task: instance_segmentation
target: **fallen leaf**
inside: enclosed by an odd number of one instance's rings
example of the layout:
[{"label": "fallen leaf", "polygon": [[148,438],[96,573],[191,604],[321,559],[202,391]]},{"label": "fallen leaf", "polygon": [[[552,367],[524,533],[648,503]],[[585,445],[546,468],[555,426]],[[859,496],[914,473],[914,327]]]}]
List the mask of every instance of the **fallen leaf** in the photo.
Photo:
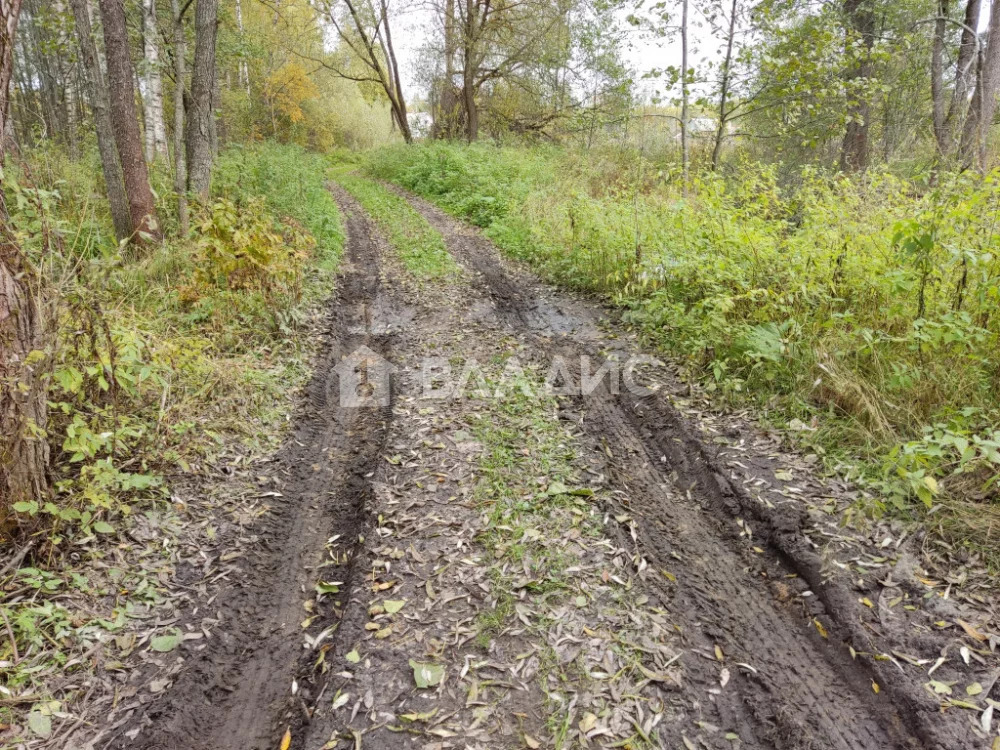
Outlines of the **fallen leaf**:
[{"label": "fallen leaf", "polygon": [[344,706],[349,701],[350,697],[350,693],[343,693],[336,698],[333,702],[331,706],[332,710],[336,710]]},{"label": "fallen leaf", "polygon": [[715,657],[720,662],[724,660],[724,655],[723,651],[720,646],[716,644],[714,648]]},{"label": "fallen leaf", "polygon": [[50,737],[52,730],[51,716],[40,711],[36,710],[32,710],[28,716],[28,726],[34,734],[44,739]]},{"label": "fallen leaf", "polygon": [[360,660],[360,655],[357,649],[353,649],[345,655],[345,659],[351,663],[358,663]]},{"label": "fallen leaf", "polygon": [[427,722],[437,714],[438,710],[436,708],[428,712],[420,713],[409,713],[400,715],[400,718],[409,722]]},{"label": "fallen leaf", "polygon": [[410,659],[409,664],[413,670],[414,680],[418,688],[425,688],[437,686],[443,681],[445,670],[444,666],[427,663],[420,663]]},{"label": "fallen leaf", "polygon": [[936,694],[949,695],[952,693],[952,689],[950,685],[936,680],[931,680],[928,684]]},{"label": "fallen leaf", "polygon": [[877,682],[876,683],[873,679],[871,684],[873,692],[877,695],[880,691],[880,687]]},{"label": "fallen leaf", "polygon": [[597,720],[597,716],[592,713],[588,712],[583,717],[578,724],[580,731],[585,734],[595,727]]},{"label": "fallen leaf", "polygon": [[976,640],[983,642],[987,641],[987,636],[981,633],[974,627],[968,623],[960,619],[956,620],[956,622],[966,633],[968,635]]},{"label": "fallen leaf", "polygon": [[816,629],[822,638],[827,639],[828,637],[828,633],[826,629],[818,619],[814,619],[813,622]]},{"label": "fallen leaf", "polygon": [[387,600],[382,603],[386,613],[390,614],[394,614],[400,611],[405,604],[405,600]]},{"label": "fallen leaf", "polygon": [[526,734],[524,737],[524,741],[527,747],[533,750],[538,750],[541,746],[540,742],[531,736]]},{"label": "fallen leaf", "polygon": [[183,637],[180,632],[175,630],[173,633],[163,635],[152,638],[150,642],[150,647],[153,651],[160,652],[170,652],[182,642]]},{"label": "fallen leaf", "polygon": [[983,688],[981,684],[977,682],[971,684],[966,687],[966,691],[967,695],[972,696],[978,695],[983,692]]},{"label": "fallen leaf", "polygon": [[280,745],[280,750],[289,750],[291,743],[292,736],[291,738],[290,728],[287,728],[282,738]]}]

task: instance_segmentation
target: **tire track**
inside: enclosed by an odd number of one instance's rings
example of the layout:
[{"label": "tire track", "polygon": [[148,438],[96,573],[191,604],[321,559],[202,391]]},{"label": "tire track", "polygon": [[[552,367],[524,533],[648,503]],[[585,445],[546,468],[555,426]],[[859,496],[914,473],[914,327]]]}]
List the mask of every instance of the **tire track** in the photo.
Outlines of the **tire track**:
[{"label": "tire track", "polygon": [[[664,593],[672,597],[671,612],[687,638],[690,651],[685,660],[692,721],[705,720],[737,733],[746,747],[790,749],[827,747],[839,750],[972,746],[956,715],[942,717],[917,684],[887,670],[895,665],[852,660],[845,645],[870,646],[874,639],[857,621],[849,592],[823,584],[816,555],[806,550],[799,530],[801,518],[767,518],[730,485],[708,451],[663,397],[641,398],[626,391],[612,393],[604,386],[593,394],[575,399],[570,409],[598,447],[609,453],[608,469],[632,499],[631,510],[637,515],[641,553],[655,566],[676,575],[677,585],[663,584]],[[602,342],[596,333],[599,309],[554,293],[527,274],[507,267],[489,241],[433,206],[398,189],[444,237],[449,250],[461,264],[478,275],[481,290],[511,330],[531,333],[538,355],[598,356]],[[764,555],[754,558],[734,531],[733,516],[761,523],[766,535]],[[774,593],[790,586],[820,594],[807,609],[798,597],[780,597]],[[720,646],[729,674],[728,687],[721,690],[714,646]],[[730,746],[720,734],[707,733],[700,740],[713,748]],[[674,731],[679,747],[692,732],[691,726]],[[819,617],[828,627],[814,626]]]},{"label": "tire track", "polygon": [[[391,404],[375,409],[343,407],[340,403],[340,378],[335,369],[343,357],[363,345],[387,358],[391,352],[396,310],[392,299],[381,293],[377,255],[362,215],[347,213],[348,239],[341,279],[331,309],[330,334],[309,385],[292,434],[268,472],[278,477],[281,496],[271,516],[262,521],[261,540],[253,559],[244,564],[241,577],[205,604],[208,611],[221,613],[205,646],[189,657],[171,688],[122,728],[110,747],[149,750],[274,750],[287,727],[298,737],[324,687],[314,674],[315,652],[303,649],[303,636],[329,626],[328,618],[309,631],[302,631],[303,605],[318,578],[317,568],[327,557],[324,544],[334,535],[356,541],[367,523],[364,510],[372,495],[371,474],[380,454],[392,413]],[[335,570],[346,589],[351,585],[353,550],[348,550],[348,562]],[[197,629],[201,619],[190,615],[190,624]]]}]

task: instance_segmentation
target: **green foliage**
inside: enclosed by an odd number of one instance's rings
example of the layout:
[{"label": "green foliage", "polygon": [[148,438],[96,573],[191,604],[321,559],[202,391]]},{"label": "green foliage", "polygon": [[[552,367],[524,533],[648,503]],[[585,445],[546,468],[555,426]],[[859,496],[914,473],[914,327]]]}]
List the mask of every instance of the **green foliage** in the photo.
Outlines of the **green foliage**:
[{"label": "green foliage", "polygon": [[458,273],[458,267],[446,249],[439,233],[403,199],[376,182],[350,174],[342,173],[337,176],[337,181],[354,196],[386,234],[406,268],[417,277],[423,279],[443,278]]},{"label": "green foliage", "polygon": [[873,509],[914,512],[948,498],[977,498],[995,508],[998,465],[989,458],[1000,407],[998,395],[1000,324],[995,313],[1000,288],[1000,242],[992,231],[992,217],[1000,201],[1000,176],[942,175],[934,188],[879,172],[857,181],[806,166],[791,184],[779,182],[777,167],[743,163],[726,175],[696,175],[687,199],[681,197],[669,170],[629,152],[451,146],[434,144],[419,148],[382,150],[372,155],[368,170],[432,199],[447,210],[482,227],[505,251],[525,260],[554,281],[604,296],[625,308],[625,317],[651,340],[682,359],[692,374],[725,399],[756,402],[772,420],[806,426],[797,434],[830,460],[857,459],[879,497]]},{"label": "green foliage", "polygon": [[[103,232],[104,216],[91,221],[85,207],[101,187],[78,174],[76,163],[46,152],[21,175],[5,180],[15,236],[30,258],[45,269],[52,330],[50,350],[38,353],[51,367],[49,387],[50,416],[45,435],[52,447],[56,497],[20,504],[13,509],[21,523],[46,529],[50,545],[114,531],[115,520],[130,513],[133,505],[163,495],[163,472],[191,469],[191,463],[215,450],[225,432],[257,440],[255,426],[281,398],[281,382],[303,374],[298,354],[306,309],[330,291],[343,237],[335,204],[323,185],[320,161],[289,147],[268,146],[223,155],[218,198],[198,215],[190,238],[173,238],[139,262],[123,263],[116,244]],[[23,186],[44,172],[48,181],[38,188]],[[63,199],[63,186],[73,183],[72,198]],[[246,182],[225,179],[238,171]]]}]

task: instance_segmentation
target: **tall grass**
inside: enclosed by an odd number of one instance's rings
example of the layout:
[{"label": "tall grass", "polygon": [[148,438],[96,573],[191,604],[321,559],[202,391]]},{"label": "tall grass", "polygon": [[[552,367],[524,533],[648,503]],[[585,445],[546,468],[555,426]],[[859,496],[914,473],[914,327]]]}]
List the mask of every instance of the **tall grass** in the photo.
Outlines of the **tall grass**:
[{"label": "tall grass", "polygon": [[[849,460],[876,489],[870,508],[917,516],[938,504],[969,503],[990,517],[1000,516],[996,487],[1000,442],[1000,339],[1000,239],[995,232],[1000,191],[999,176],[941,175],[935,185],[879,173],[855,180],[812,168],[798,170],[791,181],[779,182],[775,168],[752,163],[733,164],[725,175],[699,174],[684,197],[672,168],[623,152],[433,144],[375,151],[367,164],[371,173],[415,191],[481,228],[502,248],[558,283],[604,296],[625,309],[625,317],[654,342],[685,362],[690,373],[727,400],[757,405],[771,420],[793,428],[801,438],[832,461]],[[989,524],[967,523],[976,514],[956,513],[942,518],[964,518],[955,535],[977,534]]]}]

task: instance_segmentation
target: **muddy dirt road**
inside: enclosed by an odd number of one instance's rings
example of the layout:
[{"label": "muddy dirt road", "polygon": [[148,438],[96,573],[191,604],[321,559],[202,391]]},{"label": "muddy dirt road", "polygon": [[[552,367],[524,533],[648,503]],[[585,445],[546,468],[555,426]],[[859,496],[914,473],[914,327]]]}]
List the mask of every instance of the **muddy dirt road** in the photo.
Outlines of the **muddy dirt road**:
[{"label": "muddy dirt road", "polygon": [[[973,681],[998,700],[996,658],[973,634],[941,630],[942,609],[885,551],[847,544],[832,522],[809,511],[832,491],[820,482],[804,482],[788,493],[785,477],[803,466],[757,447],[749,428],[729,422],[727,440],[714,442],[678,406],[685,392],[664,368],[646,363],[635,371],[641,393],[605,379],[588,395],[540,395],[537,386],[558,359],[562,379],[579,382],[583,362],[626,361],[639,350],[599,307],[555,292],[502,258],[482,236],[418,199],[406,197],[441,235],[461,270],[444,278],[421,279],[408,272],[352,197],[336,188],[349,233],[345,270],[331,314],[330,337],[291,439],[266,472],[273,512],[261,519],[256,554],[188,615],[185,630],[206,635],[186,642],[168,683],[105,733],[93,747],[226,750],[374,747],[612,747],[836,749],[991,747],[981,712],[949,705],[934,683],[962,695]],[[444,380],[468,372],[466,398],[443,391]]]}]

